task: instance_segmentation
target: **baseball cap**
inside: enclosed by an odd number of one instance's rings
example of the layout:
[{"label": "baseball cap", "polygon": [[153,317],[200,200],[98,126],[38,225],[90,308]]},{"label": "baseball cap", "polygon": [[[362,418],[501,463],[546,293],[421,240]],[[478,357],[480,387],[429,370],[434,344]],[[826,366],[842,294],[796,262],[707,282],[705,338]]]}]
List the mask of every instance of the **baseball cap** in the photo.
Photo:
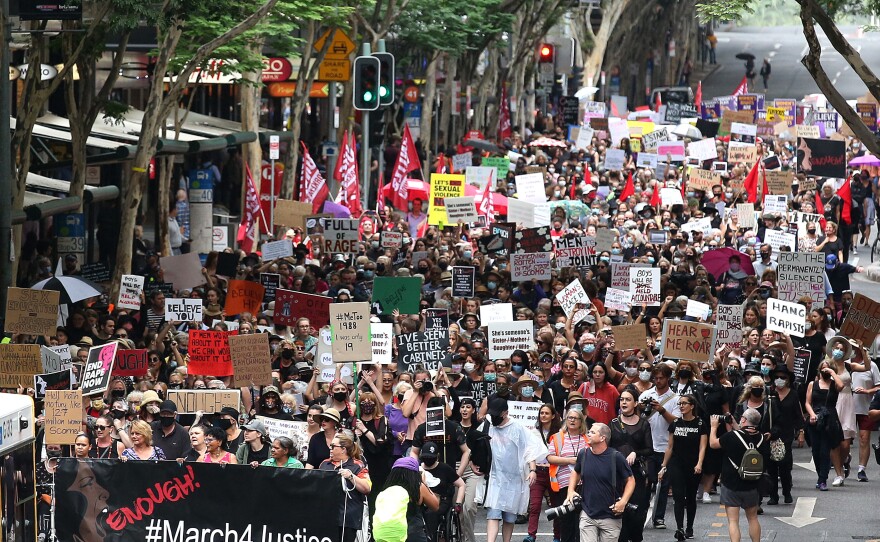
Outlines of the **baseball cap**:
[{"label": "baseball cap", "polygon": [[504,412],[508,410],[508,404],[507,400],[500,397],[495,397],[489,401],[488,406],[488,414],[493,417],[500,416]]},{"label": "baseball cap", "polygon": [[160,412],[166,412],[177,413],[177,406],[172,400],[166,400],[161,403],[160,408]]},{"label": "baseball cap", "polygon": [[439,445],[435,442],[431,442],[427,442],[421,447],[419,455],[422,460],[427,463],[431,463],[438,458],[440,449]]}]

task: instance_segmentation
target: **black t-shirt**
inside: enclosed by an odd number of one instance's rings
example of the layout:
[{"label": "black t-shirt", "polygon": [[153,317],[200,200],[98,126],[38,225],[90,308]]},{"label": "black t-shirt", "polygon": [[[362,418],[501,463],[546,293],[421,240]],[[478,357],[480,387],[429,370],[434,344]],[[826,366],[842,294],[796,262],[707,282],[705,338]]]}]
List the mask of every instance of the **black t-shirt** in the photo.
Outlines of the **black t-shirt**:
[{"label": "black t-shirt", "polygon": [[244,464],[249,464],[254,461],[261,463],[269,458],[270,451],[271,447],[265,443],[259,451],[254,451],[247,443],[242,445],[247,449],[245,452],[245,459]]},{"label": "black t-shirt", "polygon": [[153,445],[163,450],[167,459],[174,459],[183,458],[192,447],[187,430],[175,421],[174,427],[170,435],[166,436],[163,431],[160,423],[156,421],[151,424],[153,432]]},{"label": "black t-shirt", "polygon": [[223,449],[234,455],[237,451],[244,441],[244,430],[241,430],[239,434],[236,438],[231,440],[227,440],[226,444],[223,447]]},{"label": "black t-shirt", "polygon": [[412,444],[414,448],[421,449],[426,441],[436,442],[443,446],[444,453],[441,449],[439,461],[455,468],[456,463],[460,460],[462,455],[461,446],[466,444],[466,437],[465,433],[459,424],[453,420],[445,419],[445,436],[425,436],[426,430],[426,424],[421,424],[414,432]]},{"label": "black t-shirt", "polygon": [[766,438],[762,440],[762,435],[758,433],[751,433],[741,430],[729,432],[719,437],[720,444],[725,457],[722,463],[721,482],[726,488],[735,491],[745,491],[757,489],[759,482],[742,480],[737,472],[745,452],[746,448],[736,434],[740,435],[746,443],[753,444],[763,456],[767,457],[769,453],[769,442]]},{"label": "black t-shirt", "polygon": [[557,412],[564,412],[564,408],[570,392],[578,390],[576,384],[571,388],[565,388],[562,383],[562,379],[552,382],[545,391],[545,401],[550,398],[548,395],[547,390],[551,391],[553,404]]},{"label": "black t-shirt", "polygon": [[439,484],[431,489],[442,501],[450,501],[454,494],[454,482],[460,478],[455,469],[451,466],[439,460],[437,464],[433,469],[426,469],[432,476],[440,480]]},{"label": "black t-shirt", "polygon": [[309,442],[308,455],[306,463],[312,465],[315,469],[319,468],[322,462],[330,457],[330,450],[327,444],[325,435],[323,431],[320,431],[312,436]]},{"label": "black t-shirt", "polygon": [[290,361],[290,365],[286,367],[281,365],[282,358],[279,357],[272,361],[271,369],[274,371],[278,371],[280,376],[279,380],[282,382],[286,382],[291,374],[295,371],[293,358]]},{"label": "black t-shirt", "polygon": [[672,461],[684,466],[694,466],[698,462],[701,436],[708,435],[707,428],[700,417],[696,417],[689,421],[679,418],[669,424],[669,432],[674,438]]}]

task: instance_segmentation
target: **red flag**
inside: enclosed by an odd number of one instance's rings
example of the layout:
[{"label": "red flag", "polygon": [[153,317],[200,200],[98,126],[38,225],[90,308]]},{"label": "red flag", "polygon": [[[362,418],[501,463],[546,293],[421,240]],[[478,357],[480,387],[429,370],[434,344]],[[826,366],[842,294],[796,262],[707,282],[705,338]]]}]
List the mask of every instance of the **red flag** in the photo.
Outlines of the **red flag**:
[{"label": "red flag", "polygon": [[479,213],[486,217],[486,223],[489,224],[493,221],[494,215],[494,208],[492,200],[492,193],[490,189],[494,179],[495,172],[494,167],[489,176],[489,179],[484,190],[480,204]]},{"label": "red flag", "polygon": [[610,106],[611,104],[611,116],[620,118],[620,114],[617,106],[615,102],[612,100]]},{"label": "red flag", "polygon": [[660,95],[659,91],[656,95],[655,106],[655,112],[659,112],[662,105],[661,93]]},{"label": "red flag", "polygon": [[823,231],[824,231],[826,225],[826,221],[824,218],[824,205],[821,200],[820,191],[817,189],[815,193],[815,201],[816,213],[823,216],[820,220],[820,224]]},{"label": "red flag", "polygon": [[301,142],[303,149],[303,162],[300,183],[300,200],[304,202],[311,202],[313,205],[313,213],[318,213],[329,195],[329,190],[325,181],[321,176],[316,164],[310,155],[308,149],[305,144]]},{"label": "red flag", "polygon": [[408,201],[408,189],[405,180],[408,173],[421,167],[418,156],[415,149],[413,139],[411,135],[407,124],[404,124],[404,131],[400,149],[390,181],[393,193],[391,198],[393,206],[398,209],[407,209]]},{"label": "red flag", "polygon": [[575,198],[576,183],[571,181],[570,185],[570,189],[569,196],[570,200],[574,200]]},{"label": "red flag", "polygon": [[843,204],[841,212],[841,222],[849,225],[852,223],[851,212],[852,206],[851,185],[851,181],[847,179],[837,191],[836,194],[841,200]]},{"label": "red flag", "polygon": [[512,132],[507,90],[506,85],[502,83],[502,91],[500,109],[498,134],[500,142],[507,138],[512,137]]},{"label": "red flag", "polygon": [[589,165],[585,164],[584,170],[585,176],[584,181],[587,185],[591,185],[593,184],[591,175],[591,171]]},{"label": "red flag", "polygon": [[623,202],[629,197],[635,194],[635,188],[631,170],[630,171],[626,183],[619,197],[619,201]]},{"label": "red flag", "polygon": [[377,198],[376,207],[376,211],[379,213],[383,212],[385,208],[384,183],[384,172],[379,170],[379,188]]},{"label": "red flag", "polygon": [[732,96],[737,96],[749,93],[748,92],[748,79],[744,76],[741,82],[732,94]]},{"label": "red flag", "polygon": [[702,90],[702,82],[700,81],[698,85],[695,97],[695,102],[696,108],[698,113],[701,113]]},{"label": "red flag", "polygon": [[[757,202],[758,198],[757,196],[758,190],[758,179],[759,171],[764,172],[758,169],[762,162],[758,161],[753,166],[744,181],[743,187],[748,196],[747,201],[753,203]],[[766,195],[766,174],[764,174],[764,192]]]},{"label": "red flag", "polygon": [[246,185],[245,207],[240,225],[237,234],[237,240],[242,251],[250,254],[253,250],[255,241],[259,235],[259,226],[258,217],[261,212],[260,200],[249,168],[246,163]]},{"label": "red flag", "polygon": [[345,132],[343,138],[341,149],[341,153],[334,172],[334,179],[340,183],[340,187],[336,202],[346,206],[354,217],[359,217],[363,211],[360,200],[360,192],[357,162],[354,145],[354,137],[349,140],[347,131]]},{"label": "red flag", "polygon": [[661,199],[660,195],[661,189],[661,185],[659,181],[655,185],[651,200],[650,205],[655,208],[661,205]]}]

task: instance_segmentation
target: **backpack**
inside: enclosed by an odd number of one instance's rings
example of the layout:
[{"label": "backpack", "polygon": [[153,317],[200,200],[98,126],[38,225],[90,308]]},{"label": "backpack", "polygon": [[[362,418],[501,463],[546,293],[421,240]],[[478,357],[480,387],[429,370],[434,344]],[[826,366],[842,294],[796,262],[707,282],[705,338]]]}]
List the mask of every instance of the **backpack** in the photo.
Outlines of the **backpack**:
[{"label": "backpack", "polygon": [[395,485],[387,488],[378,494],[373,519],[373,536],[376,542],[406,542],[408,530],[407,511],[409,500],[409,494],[403,487]]},{"label": "backpack", "polygon": [[471,429],[467,434],[466,443],[471,452],[470,460],[480,469],[481,473],[486,474],[490,472],[492,460],[492,454],[490,442],[491,438],[488,434],[488,421],[484,420],[480,425]]},{"label": "backpack", "polygon": [[739,430],[733,432],[746,448],[739,465],[738,465],[729,458],[728,459],[737,471],[741,480],[746,481],[760,481],[764,470],[762,454],[757,450],[763,444],[763,437],[762,435],[757,445],[748,443],[744,440]]}]

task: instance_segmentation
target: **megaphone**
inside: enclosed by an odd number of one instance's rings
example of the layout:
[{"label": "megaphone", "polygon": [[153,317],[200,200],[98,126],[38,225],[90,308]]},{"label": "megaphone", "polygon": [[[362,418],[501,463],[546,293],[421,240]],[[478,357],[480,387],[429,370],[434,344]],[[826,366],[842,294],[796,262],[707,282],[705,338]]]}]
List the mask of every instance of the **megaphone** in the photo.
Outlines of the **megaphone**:
[{"label": "megaphone", "polygon": [[848,360],[852,357],[853,351],[853,347],[848,338],[839,335],[834,337],[827,342],[825,353],[828,358],[832,358],[832,353],[836,345],[841,345],[843,349],[843,360]]}]

